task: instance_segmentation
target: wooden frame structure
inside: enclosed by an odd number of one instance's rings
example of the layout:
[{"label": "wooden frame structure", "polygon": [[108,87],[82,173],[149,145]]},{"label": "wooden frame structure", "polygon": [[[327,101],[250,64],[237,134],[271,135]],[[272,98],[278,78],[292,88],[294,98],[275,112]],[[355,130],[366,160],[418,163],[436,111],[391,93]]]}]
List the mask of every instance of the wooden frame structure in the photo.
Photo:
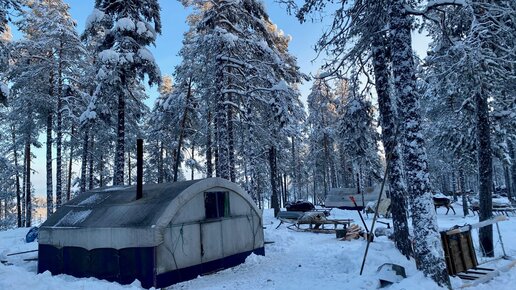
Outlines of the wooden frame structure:
[{"label": "wooden frame structure", "polygon": [[[465,281],[461,288],[465,288],[477,285],[488,281],[503,272],[507,271],[516,265],[516,260],[506,255],[502,239],[498,225],[498,222],[508,220],[507,216],[501,215],[488,220],[480,222],[476,224],[459,227],[446,231],[441,232],[441,238],[444,251],[447,268],[449,275],[456,276]],[[492,224],[496,225],[502,247],[503,255],[500,259],[508,260],[510,262],[499,269],[494,269],[483,267],[479,267],[479,263],[477,259],[475,250],[471,235],[471,230],[487,226]]]}]

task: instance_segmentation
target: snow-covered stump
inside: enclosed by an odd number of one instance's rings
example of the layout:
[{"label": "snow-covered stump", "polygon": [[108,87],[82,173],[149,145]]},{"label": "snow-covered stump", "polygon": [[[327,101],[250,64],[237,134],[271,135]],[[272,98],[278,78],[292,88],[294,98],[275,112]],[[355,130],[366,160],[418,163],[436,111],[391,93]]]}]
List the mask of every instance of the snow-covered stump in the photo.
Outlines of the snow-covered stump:
[{"label": "snow-covered stump", "polygon": [[411,19],[406,10],[407,1],[401,0],[394,0],[390,8],[390,27],[392,35],[391,41],[394,81],[397,94],[399,98],[402,118],[404,125],[402,132],[404,139],[405,169],[408,186],[407,187],[410,197],[412,220],[414,231],[414,254],[417,267],[427,276],[431,277],[438,285],[450,288],[450,282],[446,267],[438,229],[436,214],[433,208],[431,197],[427,159],[421,125],[420,109],[416,93],[416,82],[415,67],[411,45]]}]

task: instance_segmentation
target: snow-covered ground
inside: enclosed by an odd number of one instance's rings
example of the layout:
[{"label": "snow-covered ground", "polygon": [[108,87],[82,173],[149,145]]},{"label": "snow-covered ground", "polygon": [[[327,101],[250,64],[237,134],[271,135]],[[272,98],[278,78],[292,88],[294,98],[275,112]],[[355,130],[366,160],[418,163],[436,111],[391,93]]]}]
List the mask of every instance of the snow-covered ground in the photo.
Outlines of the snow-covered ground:
[{"label": "snow-covered ground", "polygon": [[[341,241],[335,238],[335,234],[319,234],[291,231],[283,225],[277,230],[278,221],[272,217],[272,210],[266,210],[264,216],[265,233],[266,241],[275,242],[266,245],[266,256],[251,256],[240,266],[171,286],[167,289],[345,289],[376,289],[379,285],[377,268],[384,263],[395,263],[405,267],[408,277],[386,289],[440,289],[429,279],[416,270],[414,262],[408,260],[399,254],[391,241],[384,237],[377,238],[370,246],[363,276],[359,276],[360,268],[366,244],[363,239],[351,241]],[[80,279],[65,275],[51,276],[48,272],[36,275],[36,262],[23,260],[37,257],[35,252],[23,255],[7,257],[13,265],[8,266],[0,264],[0,289],[50,289],[54,290],[67,289],[140,289],[139,281],[125,286],[92,278]],[[24,239],[27,229],[18,229],[0,232],[0,254],[3,259],[10,253],[37,249],[37,243],[25,244]],[[488,282],[468,289],[487,289],[491,290],[516,289],[516,267]],[[509,221],[500,222],[500,226],[507,255],[516,257],[516,219],[512,217]],[[445,209],[438,209],[439,226],[444,229],[457,225],[477,222],[477,217],[472,216],[465,218],[461,217],[462,212],[458,204],[454,204],[458,215],[444,215]],[[360,218],[356,212],[337,210],[333,209],[331,218],[353,218],[357,224],[361,225]],[[495,229],[495,242],[498,251],[496,255],[501,255],[501,246]],[[452,278],[453,288],[458,288],[462,283],[460,279]],[[372,223],[372,216],[368,215],[367,223]]]}]

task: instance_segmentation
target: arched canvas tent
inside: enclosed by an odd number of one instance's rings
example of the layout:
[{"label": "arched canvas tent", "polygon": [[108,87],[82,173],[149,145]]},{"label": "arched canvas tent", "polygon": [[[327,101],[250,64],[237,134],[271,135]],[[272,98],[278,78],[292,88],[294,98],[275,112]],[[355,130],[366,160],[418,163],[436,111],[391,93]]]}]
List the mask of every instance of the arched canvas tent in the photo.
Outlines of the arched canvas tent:
[{"label": "arched canvas tent", "polygon": [[67,274],[79,277],[95,277],[127,284],[139,279],[144,287],[163,287],[182,281],[194,278],[201,274],[238,265],[251,253],[264,254],[264,239],[261,213],[252,200],[238,185],[221,178],[211,178],[199,180],[143,186],[143,198],[137,200],[135,186],[105,188],[91,191],[80,195],[63,206],[40,227],[38,269],[39,274],[48,270],[53,274]]}]

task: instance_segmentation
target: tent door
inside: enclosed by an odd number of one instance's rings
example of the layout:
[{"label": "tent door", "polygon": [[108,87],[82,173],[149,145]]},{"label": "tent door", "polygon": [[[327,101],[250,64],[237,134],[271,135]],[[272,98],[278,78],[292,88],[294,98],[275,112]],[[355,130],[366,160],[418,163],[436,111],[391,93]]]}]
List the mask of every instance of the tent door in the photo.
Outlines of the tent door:
[{"label": "tent door", "polygon": [[203,264],[205,263],[223,258],[222,232],[221,222],[211,222],[207,223],[202,223],[200,232],[201,238],[201,260]]}]

